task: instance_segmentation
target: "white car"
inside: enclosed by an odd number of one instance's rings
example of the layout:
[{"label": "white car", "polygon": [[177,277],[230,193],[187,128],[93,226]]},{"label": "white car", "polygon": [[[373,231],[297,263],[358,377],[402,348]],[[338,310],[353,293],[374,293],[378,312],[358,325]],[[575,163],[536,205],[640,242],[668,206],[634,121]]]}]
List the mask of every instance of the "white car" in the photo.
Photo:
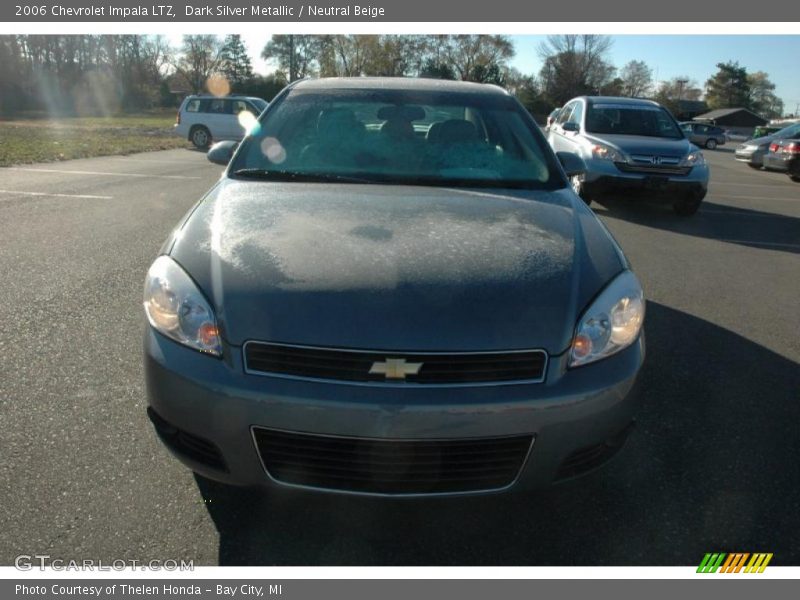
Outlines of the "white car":
[{"label": "white car", "polygon": [[179,109],[174,129],[175,133],[187,139],[200,149],[207,149],[213,141],[230,140],[240,141],[245,135],[245,128],[240,117],[241,111],[247,111],[257,118],[269,104],[259,97],[239,96],[228,96],[222,97],[190,95],[184,99]]}]

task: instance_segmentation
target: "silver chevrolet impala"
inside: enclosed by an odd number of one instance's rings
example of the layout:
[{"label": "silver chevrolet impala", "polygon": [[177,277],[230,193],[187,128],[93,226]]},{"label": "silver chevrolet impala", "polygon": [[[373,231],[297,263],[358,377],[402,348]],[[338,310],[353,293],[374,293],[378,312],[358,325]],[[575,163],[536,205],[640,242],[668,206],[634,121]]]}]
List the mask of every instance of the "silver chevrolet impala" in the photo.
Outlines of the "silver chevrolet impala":
[{"label": "silver chevrolet impala", "polygon": [[637,402],[636,379],[644,358],[642,290],[618,244],[568,183],[585,166],[579,156],[553,152],[530,116],[512,96],[496,86],[426,80],[357,78],[305,80],[283,89],[258,120],[253,119],[241,144],[219,142],[208,157],[227,166],[221,179],[178,224],[148,271],[144,292],[146,327],[144,353],[150,420],[169,451],[200,475],[234,485],[301,488],[340,493],[410,496],[477,493],[541,487],[588,472],[612,457],[628,437]]}]

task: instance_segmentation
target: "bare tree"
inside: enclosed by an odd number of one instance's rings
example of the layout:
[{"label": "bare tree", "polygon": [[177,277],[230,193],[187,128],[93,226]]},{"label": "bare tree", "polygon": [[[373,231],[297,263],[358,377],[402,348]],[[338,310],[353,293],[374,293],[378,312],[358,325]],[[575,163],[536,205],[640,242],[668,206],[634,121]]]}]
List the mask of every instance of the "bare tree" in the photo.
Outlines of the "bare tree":
[{"label": "bare tree", "polygon": [[203,91],[209,78],[216,72],[220,65],[220,54],[222,45],[218,37],[214,35],[206,34],[202,35],[184,35],[183,43],[179,54],[173,58],[172,65],[187,83],[193,93],[199,93]]},{"label": "bare tree", "polygon": [[599,93],[606,84],[612,81],[615,69],[605,58],[612,44],[612,39],[598,35],[568,35],[549,36],[546,42],[540,44],[539,53],[544,62],[540,75],[542,86],[547,97],[556,104],[561,104],[576,95]]},{"label": "bare tree", "polygon": [[652,87],[652,71],[644,61],[632,60],[625,65],[620,71],[619,76],[622,82],[622,93],[627,96],[632,97],[643,97],[647,95]]}]

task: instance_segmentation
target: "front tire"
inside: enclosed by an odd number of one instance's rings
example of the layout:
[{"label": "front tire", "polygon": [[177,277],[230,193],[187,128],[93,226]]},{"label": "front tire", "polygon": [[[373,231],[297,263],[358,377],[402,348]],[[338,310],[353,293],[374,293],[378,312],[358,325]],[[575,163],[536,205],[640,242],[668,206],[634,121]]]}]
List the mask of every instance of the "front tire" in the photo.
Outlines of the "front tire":
[{"label": "front tire", "polygon": [[717,143],[715,139],[711,138],[710,138],[705,142],[705,147],[710,150],[714,150],[717,146]]},{"label": "front tire", "polygon": [[748,166],[756,170],[760,170],[761,169],[761,165],[748,162]]},{"label": "front tire", "polygon": [[190,134],[190,140],[197,149],[204,150],[208,148],[211,144],[211,140],[212,140],[210,132],[205,126],[198,126],[193,128]]},{"label": "front tire", "polygon": [[570,183],[573,190],[584,202],[587,206],[591,205],[593,199],[592,198],[587,189],[584,175],[574,175],[570,177]]},{"label": "front tire", "polygon": [[800,175],[791,175],[789,176],[792,181],[800,183]]}]

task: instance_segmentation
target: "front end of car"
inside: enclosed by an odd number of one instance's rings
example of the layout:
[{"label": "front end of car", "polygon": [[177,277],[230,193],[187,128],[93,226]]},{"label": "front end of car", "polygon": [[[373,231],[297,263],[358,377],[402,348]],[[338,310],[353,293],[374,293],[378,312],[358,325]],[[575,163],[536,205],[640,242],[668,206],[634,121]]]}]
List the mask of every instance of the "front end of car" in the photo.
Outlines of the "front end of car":
[{"label": "front end of car", "polygon": [[599,139],[587,138],[581,153],[587,167],[584,179],[584,187],[587,195],[603,195],[623,192],[628,194],[638,192],[646,194],[648,198],[660,198],[673,200],[677,197],[687,197],[701,199],[706,195],[709,177],[709,170],[702,152],[694,145],[676,143],[674,148],[664,147],[658,149],[647,147],[637,148],[630,145],[624,147]]},{"label": "front end of car", "polygon": [[[609,460],[625,442],[639,401],[637,378],[644,359],[644,298],[640,284],[602,224],[565,189],[538,202],[526,194],[485,196],[448,189],[419,189],[397,203],[384,186],[333,186],[318,203],[298,203],[297,198],[321,188],[287,184],[293,196],[282,205],[283,188],[275,187],[268,197],[253,194],[259,184],[222,183],[173,237],[147,274],[144,302],[148,323],[144,345],[148,414],[161,440],[176,457],[201,475],[233,485],[302,488],[339,493],[402,496],[467,494],[538,488],[588,472]],[[475,251],[493,235],[507,243],[488,254]],[[328,236],[306,243],[306,234],[324,227]],[[391,222],[394,235],[374,239]],[[318,250],[327,262],[305,260]],[[417,246],[431,243],[429,253]]]},{"label": "front end of car", "polygon": [[552,355],[542,351],[417,352],[298,346],[255,341],[237,347],[214,335],[216,325],[207,303],[178,276],[174,295],[166,290],[173,282],[160,277],[168,257],[160,257],[149,274],[145,302],[151,325],[145,334],[145,369],[149,403],[148,414],[162,442],[183,463],[206,477],[234,485],[299,487],[332,492],[406,496],[495,492],[512,488],[535,489],[585,473],[608,461],[625,442],[638,402],[637,375],[644,359],[643,319],[644,307],[641,289],[631,271],[623,271],[586,309],[576,325],[573,342],[565,352]]},{"label": "front end of car", "polygon": [[769,151],[771,139],[758,138],[760,139],[749,140],[737,146],[734,155],[735,159],[741,162],[744,162],[754,167],[759,167],[763,166],[764,158]]}]

